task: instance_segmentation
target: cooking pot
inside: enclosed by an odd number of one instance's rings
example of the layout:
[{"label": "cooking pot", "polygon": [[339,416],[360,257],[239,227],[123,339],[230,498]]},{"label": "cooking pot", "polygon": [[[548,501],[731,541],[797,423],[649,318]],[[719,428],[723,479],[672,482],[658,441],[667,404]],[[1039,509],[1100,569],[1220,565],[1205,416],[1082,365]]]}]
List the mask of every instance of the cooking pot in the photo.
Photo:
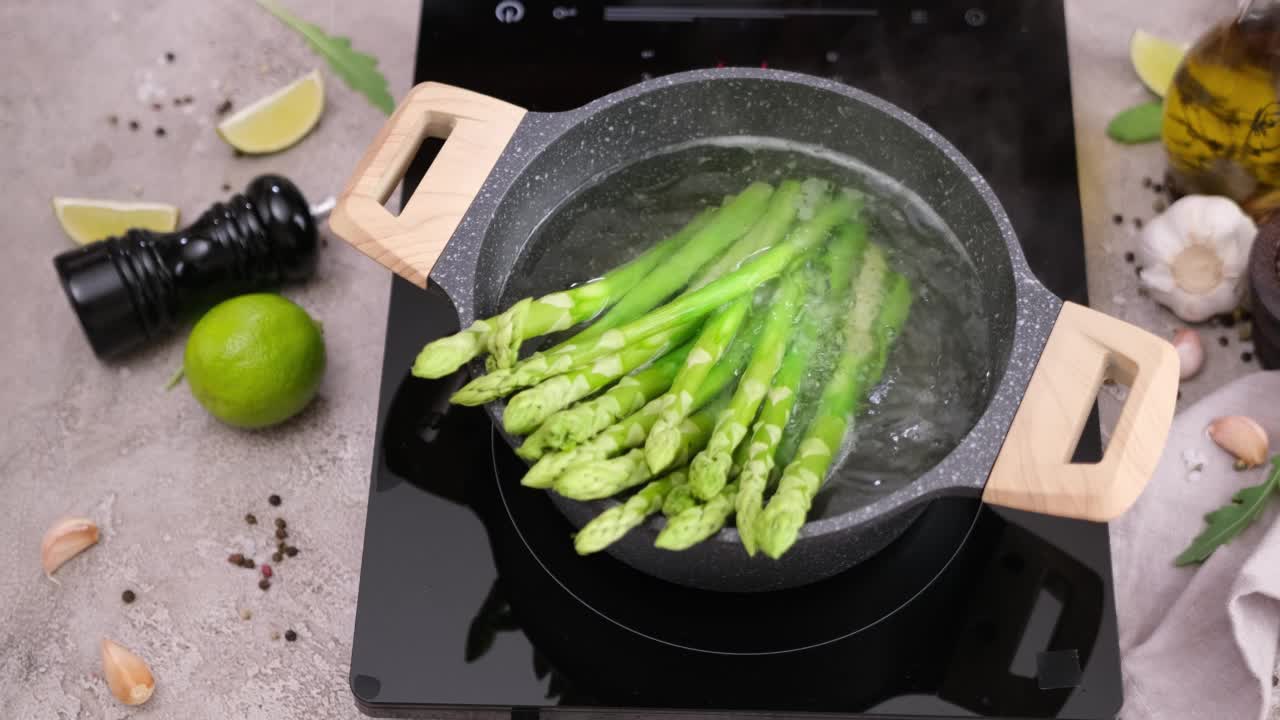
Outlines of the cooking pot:
[{"label": "cooking pot", "polygon": [[[569,112],[537,114],[484,95],[436,83],[423,83],[411,91],[370,146],[339,199],[329,222],[335,233],[409,281],[440,286],[455,305],[461,326],[500,312],[503,293],[525,252],[552,250],[529,247],[535,228],[569,197],[595,182],[674,146],[748,135],[815,145],[851,157],[900,182],[929,204],[954,234],[978,270],[982,308],[990,327],[991,382],[986,408],[956,448],[913,481],[878,496],[819,503],[792,548],[779,561],[746,555],[731,527],[682,553],[656,549],[652,543],[664,520],[655,517],[610,548],[610,553],[639,570],[673,582],[717,591],[760,591],[806,584],[840,572],[880,549],[902,532],[930,499],[947,494],[974,495],[993,505],[1094,521],[1114,519],[1136,499],[1156,466],[1172,418],[1178,383],[1178,357],[1169,342],[1111,317],[1055,297],[1031,274],[1008,219],[987,183],[954,147],[918,119],[880,98],[829,80],[775,70],[721,69],[681,73],[646,81]],[[1104,379],[1128,386],[1127,398],[1100,463],[1071,463],[1071,456]],[[426,136],[445,138],[444,145],[398,216],[384,206]],[[580,527],[610,501],[581,503],[555,498],[572,525]],[[486,408],[501,432],[502,402]]]}]

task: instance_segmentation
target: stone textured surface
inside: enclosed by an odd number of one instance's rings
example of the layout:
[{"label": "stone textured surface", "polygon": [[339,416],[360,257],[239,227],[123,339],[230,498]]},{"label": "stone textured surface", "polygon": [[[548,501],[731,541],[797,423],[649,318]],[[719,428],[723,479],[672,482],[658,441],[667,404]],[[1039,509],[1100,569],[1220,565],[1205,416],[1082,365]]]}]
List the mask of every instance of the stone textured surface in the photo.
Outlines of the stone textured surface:
[{"label": "stone textured surface", "polygon": [[[0,164],[9,209],[0,221],[9,258],[0,265],[0,401],[0,486],[4,491],[0,550],[0,717],[39,720],[69,718],[356,718],[346,680],[389,281],[381,268],[336,242],[328,243],[315,281],[287,292],[325,324],[330,363],[319,401],[297,420],[267,433],[245,434],[219,426],[182,390],[161,389],[182,356],[180,337],[117,366],[94,360],[56,283],[49,260],[67,246],[47,206],[53,194],[173,202],[191,218],[222,193],[222,182],[239,189],[259,172],[276,171],[293,178],[313,201],[335,192],[383,118],[327,72],[328,109],[314,135],[290,151],[267,158],[236,158],[213,134],[214,108],[227,97],[240,106],[322,63],[303,42],[248,2],[179,3],[150,0],[67,3],[10,0],[0,5],[0,128],[7,143]],[[1133,272],[1121,259],[1133,233],[1111,224],[1112,213],[1150,217],[1152,198],[1139,181],[1163,171],[1159,147],[1120,148],[1102,130],[1114,112],[1147,97],[1128,67],[1127,39],[1134,26],[1188,41],[1209,19],[1230,14],[1235,0],[1170,0],[1155,13],[1141,3],[1067,0],[1091,290],[1097,307],[1163,333],[1175,325],[1171,316],[1136,296]],[[409,87],[418,10],[415,0],[382,0],[377,3],[288,3],[304,16],[378,54],[397,97]],[[109,636],[147,658],[159,679],[156,696],[139,710],[112,700],[100,676],[97,643]],[[69,512],[89,514],[103,526],[102,542],[58,572],[59,585],[41,578],[37,555],[40,535],[55,518]],[[224,562],[228,552],[251,552],[260,562],[269,552],[270,522],[278,515],[287,518],[300,556],[280,564],[270,592],[256,588],[257,575]],[[1252,366],[1240,365],[1238,341],[1221,351],[1205,329],[1210,358],[1203,376],[1186,385],[1185,403]],[[297,643],[269,639],[293,627]],[[272,491],[285,498],[278,511],[265,503]],[[193,104],[174,109],[171,98],[190,94]],[[125,588],[138,594],[131,606],[119,600]],[[246,526],[244,513],[255,512],[261,524]]]}]

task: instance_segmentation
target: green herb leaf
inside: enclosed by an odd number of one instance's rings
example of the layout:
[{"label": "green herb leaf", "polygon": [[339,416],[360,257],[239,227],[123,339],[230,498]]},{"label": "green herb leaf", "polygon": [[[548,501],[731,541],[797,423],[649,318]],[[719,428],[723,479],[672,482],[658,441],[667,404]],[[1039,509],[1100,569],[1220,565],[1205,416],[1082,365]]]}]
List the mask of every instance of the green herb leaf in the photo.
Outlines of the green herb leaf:
[{"label": "green herb leaf", "polygon": [[361,93],[376,107],[389,115],[394,109],[395,103],[388,89],[388,81],[377,68],[378,61],[375,57],[352,49],[350,38],[327,35],[319,26],[303,21],[290,13],[273,0],[257,0],[262,7],[304,37],[320,55],[326,59],[332,70],[354,90]]},{"label": "green herb leaf", "polygon": [[1158,140],[1161,134],[1162,118],[1162,103],[1158,101],[1151,101],[1134,106],[1119,113],[1111,120],[1106,129],[1108,136],[1117,141],[1128,144],[1136,144]]},{"label": "green herb leaf", "polygon": [[1233,540],[1260,515],[1270,497],[1280,486],[1280,456],[1272,459],[1272,468],[1266,480],[1261,484],[1242,489],[1233,496],[1231,503],[1206,515],[1205,520],[1207,526],[1175,560],[1175,565],[1182,566],[1203,562],[1219,547]]}]

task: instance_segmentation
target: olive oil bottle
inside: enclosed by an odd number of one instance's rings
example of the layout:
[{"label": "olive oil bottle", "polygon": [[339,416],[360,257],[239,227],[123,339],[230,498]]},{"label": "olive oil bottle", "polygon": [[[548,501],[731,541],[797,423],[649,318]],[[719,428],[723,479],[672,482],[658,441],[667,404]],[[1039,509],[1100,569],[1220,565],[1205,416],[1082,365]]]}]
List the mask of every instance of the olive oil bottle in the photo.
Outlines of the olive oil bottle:
[{"label": "olive oil bottle", "polygon": [[1237,17],[1212,28],[1187,53],[1166,95],[1161,135],[1169,156],[1172,178],[1178,192],[1225,195],[1253,210],[1269,210],[1280,204],[1280,0],[1254,0],[1246,4]]}]

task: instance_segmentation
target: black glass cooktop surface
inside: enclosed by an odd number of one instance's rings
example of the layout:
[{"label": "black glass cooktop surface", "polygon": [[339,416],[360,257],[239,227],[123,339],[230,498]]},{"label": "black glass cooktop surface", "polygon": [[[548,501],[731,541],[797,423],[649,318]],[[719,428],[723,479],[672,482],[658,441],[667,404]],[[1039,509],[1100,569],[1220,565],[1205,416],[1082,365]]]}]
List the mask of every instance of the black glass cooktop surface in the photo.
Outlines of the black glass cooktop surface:
[{"label": "black glass cooktop surface", "polygon": [[[691,590],[648,577],[604,555],[578,558],[568,539],[571,528],[543,494],[518,487],[521,465],[479,411],[448,406],[447,397],[464,378],[422,381],[406,372],[421,345],[458,329],[455,313],[444,294],[396,279],[393,285],[350,680],[357,703],[367,714],[437,716],[452,710],[486,709],[527,717],[556,711],[817,713],[878,718],[1000,717],[1112,718],[1122,702],[1106,526],[987,508],[965,499],[937,500],[897,541],[865,563],[821,583],[780,592],[737,595]],[[1034,271],[1055,293],[1082,303],[1086,295],[1063,13],[1061,2],[826,2],[646,3],[428,2],[422,8],[416,78],[457,84],[536,110],[565,110],[650,76],[697,67],[763,65],[829,76],[883,96],[921,117],[955,143],[987,178],[1008,210]],[[1100,455],[1096,420],[1080,443],[1078,460]],[[411,189],[436,148],[427,143],[406,182]]]}]

